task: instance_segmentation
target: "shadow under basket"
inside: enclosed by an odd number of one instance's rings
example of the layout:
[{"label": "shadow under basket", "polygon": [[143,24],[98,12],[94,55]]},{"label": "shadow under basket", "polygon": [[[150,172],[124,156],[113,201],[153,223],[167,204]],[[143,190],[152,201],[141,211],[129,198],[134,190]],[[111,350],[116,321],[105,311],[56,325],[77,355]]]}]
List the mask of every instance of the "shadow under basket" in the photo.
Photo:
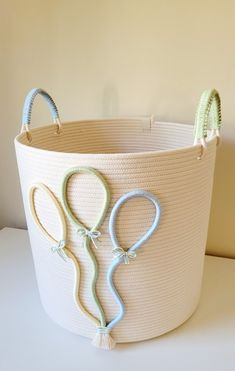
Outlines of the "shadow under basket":
[{"label": "shadow under basket", "polygon": [[[16,137],[15,144],[25,211],[41,300],[45,310],[52,319],[63,327],[75,333],[93,339],[96,330],[92,323],[78,310],[73,297],[74,270],[72,265],[66,263],[56,254],[52,254],[50,242],[46,240],[32,220],[30,212],[28,194],[32,184],[40,182],[45,184],[51,189],[57,200],[61,201],[61,180],[68,169],[79,166],[96,168],[109,184],[111,196],[110,209],[123,194],[136,189],[141,189],[156,195],[161,205],[161,219],[158,229],[138,252],[138,257],[128,265],[122,263],[114,275],[114,281],[126,307],[125,316],[112,331],[112,336],[117,343],[139,341],[159,336],[177,327],[191,316],[198,304],[200,293],[211,200],[217,140],[215,136],[208,139],[205,152],[200,160],[202,144],[193,144],[193,126],[177,123],[160,122],[147,118],[91,120],[63,123],[58,134],[54,125],[30,129],[30,140],[27,132],[23,132]],[[75,174],[70,180],[67,191],[67,196],[72,208],[81,221],[90,226],[95,224],[103,198],[99,182],[88,174]],[[116,230],[121,246],[128,248],[149,228],[154,216],[154,208],[144,199],[132,199],[122,207],[118,216]],[[94,249],[99,268],[97,292],[108,322],[118,313],[118,307],[107,285],[106,274],[112,259],[112,245],[109,233],[109,221],[110,211],[108,211],[100,230],[102,234],[98,249]],[[97,309],[89,293],[89,282],[92,274],[88,262],[88,258],[73,226],[70,220],[66,217],[68,248],[80,262],[80,299],[93,315],[97,316]],[[39,191],[35,192],[35,208],[42,225],[54,236],[60,234],[60,225],[56,208],[52,205],[50,199]]]}]

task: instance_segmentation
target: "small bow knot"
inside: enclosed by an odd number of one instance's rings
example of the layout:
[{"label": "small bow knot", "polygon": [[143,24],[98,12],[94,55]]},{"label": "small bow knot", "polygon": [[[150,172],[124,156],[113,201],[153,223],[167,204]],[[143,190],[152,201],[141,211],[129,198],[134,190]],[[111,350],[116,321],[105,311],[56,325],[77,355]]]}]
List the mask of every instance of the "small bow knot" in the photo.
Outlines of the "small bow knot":
[{"label": "small bow knot", "polygon": [[95,240],[96,238],[99,242],[99,237],[101,236],[101,232],[97,230],[88,230],[84,228],[83,229],[79,229],[77,232],[79,236],[85,238],[85,237],[89,237],[90,238],[92,242],[96,249],[97,247],[98,249],[97,243],[96,245]]},{"label": "small bow knot", "polygon": [[126,251],[122,248],[121,247],[117,247],[112,250],[114,257],[115,258],[119,258],[123,257],[124,261],[125,264],[129,264],[130,260],[135,258],[136,257],[136,253],[133,251]]},{"label": "small bow knot", "polygon": [[58,253],[59,257],[60,256],[65,262],[67,257],[64,251],[64,249],[66,245],[65,240],[61,240],[59,241],[58,241],[57,245],[55,245],[51,247],[51,251],[54,253]]}]

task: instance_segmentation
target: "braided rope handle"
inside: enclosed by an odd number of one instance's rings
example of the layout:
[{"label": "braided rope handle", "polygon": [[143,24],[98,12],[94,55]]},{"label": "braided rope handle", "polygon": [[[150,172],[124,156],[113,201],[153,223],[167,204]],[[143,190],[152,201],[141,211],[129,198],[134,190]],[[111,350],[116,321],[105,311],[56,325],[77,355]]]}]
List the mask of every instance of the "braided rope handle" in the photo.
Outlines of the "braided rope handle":
[{"label": "braided rope handle", "polygon": [[[200,100],[196,114],[195,121],[194,133],[195,137],[194,144],[198,144],[199,141],[202,146],[202,153],[203,155],[203,150],[206,146],[206,139],[208,134],[208,130],[211,130],[212,135],[216,135],[218,144],[220,139],[221,119],[221,102],[219,94],[216,89],[211,89],[203,92],[201,96]],[[201,155],[199,158],[203,157]]]},{"label": "braided rope handle", "polygon": [[56,134],[59,134],[61,131],[61,124],[57,107],[54,101],[50,95],[44,90],[40,88],[34,88],[26,96],[23,108],[22,117],[22,125],[21,132],[26,132],[27,137],[29,141],[33,140],[29,132],[29,128],[31,121],[33,103],[37,95],[41,95],[46,101],[53,119],[53,121],[56,125],[57,127]]}]

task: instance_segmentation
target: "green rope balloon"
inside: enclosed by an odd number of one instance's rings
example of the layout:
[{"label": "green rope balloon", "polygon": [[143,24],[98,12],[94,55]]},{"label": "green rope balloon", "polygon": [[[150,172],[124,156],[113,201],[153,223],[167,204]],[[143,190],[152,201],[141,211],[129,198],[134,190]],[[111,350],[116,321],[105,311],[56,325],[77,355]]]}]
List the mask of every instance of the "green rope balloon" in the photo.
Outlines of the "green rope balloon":
[{"label": "green rope balloon", "polygon": [[[108,185],[102,175],[96,170],[90,167],[75,167],[69,169],[65,174],[62,183],[62,201],[64,209],[69,219],[76,229],[79,236],[83,238],[84,242],[84,247],[87,254],[90,260],[92,271],[92,278],[90,284],[91,294],[99,314],[99,322],[101,327],[106,325],[105,315],[101,304],[96,291],[96,286],[98,275],[98,264],[94,253],[91,247],[92,242],[96,248],[97,247],[95,241],[102,233],[98,230],[102,224],[104,220],[109,206],[110,198],[110,193]],[[94,226],[90,228],[83,224],[73,212],[69,204],[67,193],[68,183],[72,176],[78,174],[83,174],[90,174],[96,177],[99,181],[102,186],[104,193],[104,198],[103,205],[100,212],[96,222]]]}]

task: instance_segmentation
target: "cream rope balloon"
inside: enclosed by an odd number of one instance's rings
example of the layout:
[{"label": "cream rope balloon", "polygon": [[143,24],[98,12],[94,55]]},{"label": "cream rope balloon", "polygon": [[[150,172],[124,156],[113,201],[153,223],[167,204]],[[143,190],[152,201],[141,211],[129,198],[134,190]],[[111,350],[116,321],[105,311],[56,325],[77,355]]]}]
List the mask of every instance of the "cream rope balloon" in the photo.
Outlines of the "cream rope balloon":
[{"label": "cream rope balloon", "polygon": [[[73,265],[75,276],[74,284],[73,289],[73,297],[76,305],[79,310],[91,321],[98,327],[101,323],[88,311],[82,303],[79,296],[80,286],[80,268],[77,259],[73,253],[68,249],[67,240],[67,227],[64,213],[62,208],[59,202],[55,196],[52,192],[47,186],[42,183],[36,183],[31,186],[29,193],[29,201],[30,211],[33,219],[36,225],[41,232],[44,236],[52,245],[51,250],[53,253],[57,253],[65,262],[70,259]],[[59,217],[60,229],[60,238],[57,240],[48,232],[41,222],[37,214],[35,206],[35,190],[39,190],[43,192],[49,197],[56,209]]]}]

